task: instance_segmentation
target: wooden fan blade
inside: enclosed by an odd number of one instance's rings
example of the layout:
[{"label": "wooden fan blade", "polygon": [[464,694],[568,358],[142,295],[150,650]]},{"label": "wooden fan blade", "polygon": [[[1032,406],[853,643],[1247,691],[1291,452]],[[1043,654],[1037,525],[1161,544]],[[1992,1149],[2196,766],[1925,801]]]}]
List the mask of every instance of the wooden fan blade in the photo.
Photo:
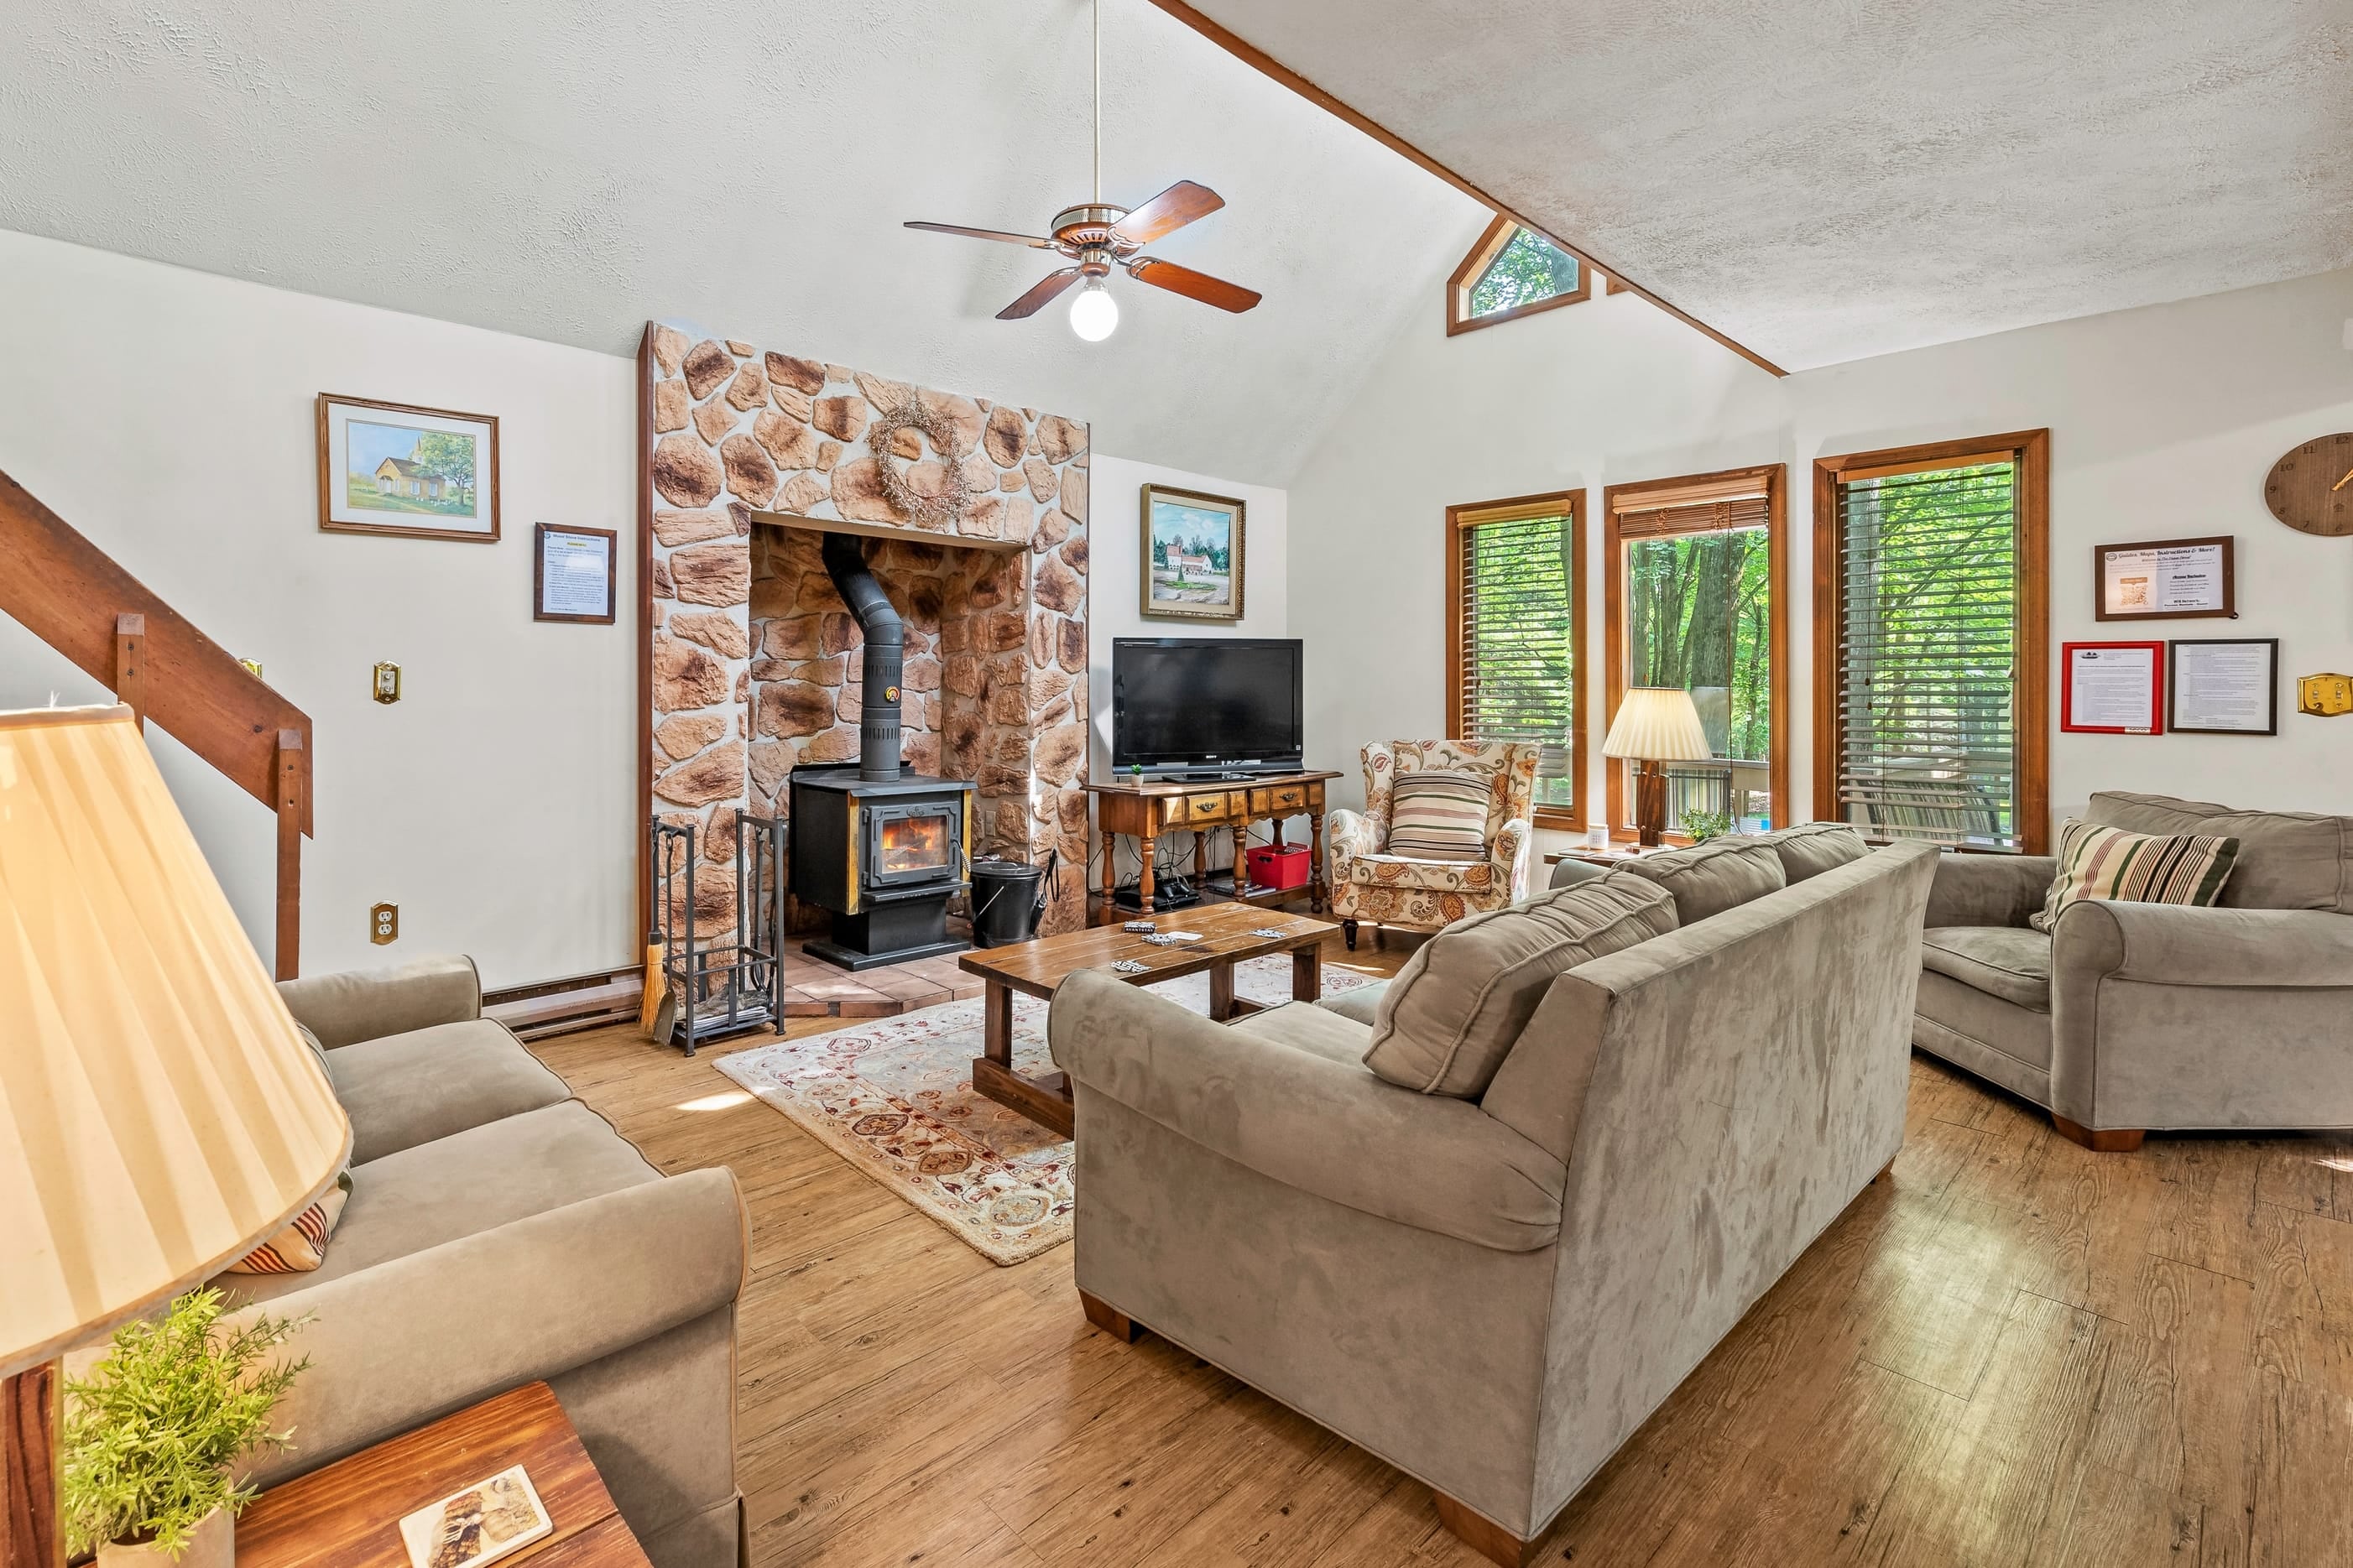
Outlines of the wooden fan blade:
[{"label": "wooden fan blade", "polygon": [[1071,266],[1050,274],[1012,303],[997,313],[998,320],[1015,320],[1029,317],[1056,298],[1080,279],[1082,268]]},{"label": "wooden fan blade", "polygon": [[1261,303],[1261,294],[1175,263],[1142,256],[1124,264],[1132,275],[1141,281],[1231,312],[1243,312]]},{"label": "wooden fan blade", "polygon": [[975,227],[923,221],[908,221],[903,225],[909,228],[997,241],[1040,248],[1053,248],[1055,242],[1050,238]]},{"label": "wooden fan blade", "polygon": [[1113,234],[1140,247],[1225,205],[1221,197],[1208,188],[1189,181],[1180,181],[1127,215],[1113,226]]}]

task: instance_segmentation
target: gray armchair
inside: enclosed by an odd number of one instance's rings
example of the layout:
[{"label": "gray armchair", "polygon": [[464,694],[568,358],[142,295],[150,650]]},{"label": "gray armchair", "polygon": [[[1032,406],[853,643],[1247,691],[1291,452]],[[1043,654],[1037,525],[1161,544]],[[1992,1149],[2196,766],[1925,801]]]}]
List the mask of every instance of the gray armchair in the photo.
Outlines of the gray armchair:
[{"label": "gray armchair", "polygon": [[2217,908],[2102,901],[2070,905],[2046,936],[2027,922],[2042,906],[2056,867],[2052,858],[1948,855],[1941,858],[1928,904],[1914,1045],[2046,1107],[2061,1132],[2094,1150],[2133,1150],[2147,1130],[2353,1127],[2353,818],[2248,811],[2118,792],[2094,796],[2087,819],[2137,832],[2229,834],[2241,839],[2240,857]]}]

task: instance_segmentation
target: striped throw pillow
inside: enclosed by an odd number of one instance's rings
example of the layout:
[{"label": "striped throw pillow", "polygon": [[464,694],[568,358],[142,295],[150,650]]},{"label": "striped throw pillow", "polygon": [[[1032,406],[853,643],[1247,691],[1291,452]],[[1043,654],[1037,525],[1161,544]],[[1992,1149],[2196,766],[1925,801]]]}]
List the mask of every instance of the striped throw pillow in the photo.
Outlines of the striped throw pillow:
[{"label": "striped throw pillow", "polygon": [[1485,826],[1491,801],[1491,781],[1483,774],[1432,770],[1403,773],[1393,785],[1387,853],[1400,857],[1429,859],[1475,861],[1486,858]]},{"label": "striped throw pillow", "polygon": [[313,1271],[322,1264],[328,1243],[353,1190],[348,1166],[337,1177],[336,1184],[271,1237],[224,1270],[231,1274],[270,1275]]},{"label": "striped throw pillow", "polygon": [[2235,863],[2240,843],[2235,837],[2203,835],[2149,836],[2070,818],[2063,826],[2057,858],[2057,873],[2042,911],[2030,917],[2030,923],[2038,931],[2051,931],[2062,911],[2070,904],[2089,900],[2151,902],[2189,906],[2213,906]]}]

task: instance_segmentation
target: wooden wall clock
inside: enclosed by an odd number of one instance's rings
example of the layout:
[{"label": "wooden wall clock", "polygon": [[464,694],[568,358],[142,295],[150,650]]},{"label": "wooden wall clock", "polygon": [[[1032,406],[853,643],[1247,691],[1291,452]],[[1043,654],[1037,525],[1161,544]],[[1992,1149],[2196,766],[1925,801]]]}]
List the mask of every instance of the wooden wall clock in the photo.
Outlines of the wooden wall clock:
[{"label": "wooden wall clock", "polygon": [[2264,480],[2264,495],[2270,510],[2280,521],[2301,531],[2320,536],[2353,536],[2353,431],[2320,437],[2299,445],[2278,459]]}]

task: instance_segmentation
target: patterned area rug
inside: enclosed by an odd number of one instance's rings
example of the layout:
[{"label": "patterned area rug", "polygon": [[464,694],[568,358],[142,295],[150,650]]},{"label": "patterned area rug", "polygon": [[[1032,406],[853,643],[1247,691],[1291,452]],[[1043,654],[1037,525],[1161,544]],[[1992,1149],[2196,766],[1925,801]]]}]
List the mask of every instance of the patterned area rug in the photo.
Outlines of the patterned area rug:
[{"label": "patterned area rug", "polygon": [[[737,1052],[718,1059],[719,1070],[803,1127],[870,1176],[1000,1265],[1017,1264],[1071,1237],[1071,1144],[1018,1113],[973,1091],[969,1063],[983,1051],[983,1004],[975,999],[941,1005],[895,1017]],[[1014,1065],[1026,1074],[1053,1071],[1045,1038],[1047,1003],[1015,996]],[[1236,994],[1272,1005],[1291,1000],[1291,963],[1285,956],[1251,959],[1236,966]],[[1198,1013],[1208,1012],[1208,976],[1199,973],[1157,983],[1148,989]],[[1373,979],[1327,966],[1323,973],[1326,995],[1371,984]]]}]

